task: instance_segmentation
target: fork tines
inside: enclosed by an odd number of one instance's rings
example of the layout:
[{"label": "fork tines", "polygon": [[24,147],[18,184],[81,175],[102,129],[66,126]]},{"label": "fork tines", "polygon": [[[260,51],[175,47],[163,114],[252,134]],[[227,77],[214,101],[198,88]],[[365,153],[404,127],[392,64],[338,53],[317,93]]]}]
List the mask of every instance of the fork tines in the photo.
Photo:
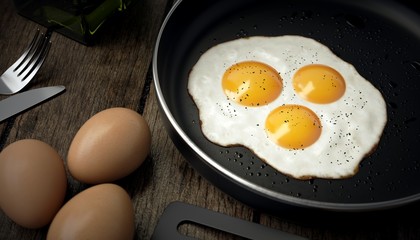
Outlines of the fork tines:
[{"label": "fork tines", "polygon": [[14,69],[15,72],[17,72],[17,76],[22,76],[21,80],[23,81],[28,78],[32,78],[36,73],[43,63],[47,55],[51,45],[50,39],[51,35],[51,31],[47,31],[45,34],[40,32],[39,28],[37,31],[33,39],[30,44],[22,55],[18,61],[16,61],[17,65]]}]

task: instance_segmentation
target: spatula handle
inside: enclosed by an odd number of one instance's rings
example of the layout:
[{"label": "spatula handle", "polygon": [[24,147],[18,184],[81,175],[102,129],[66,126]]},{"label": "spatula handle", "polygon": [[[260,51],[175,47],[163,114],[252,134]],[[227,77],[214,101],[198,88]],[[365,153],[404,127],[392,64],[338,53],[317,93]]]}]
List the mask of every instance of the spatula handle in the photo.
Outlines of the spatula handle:
[{"label": "spatula handle", "polygon": [[302,237],[271,228],[255,223],[236,218],[220,213],[192,205],[176,201],[169,204],[163,213],[153,233],[152,240],[175,239],[183,240],[184,239],[194,239],[194,238],[180,234],[177,228],[184,223],[194,223],[232,234],[249,239],[258,239],[277,240],[281,239],[294,240],[300,240],[307,239]]}]

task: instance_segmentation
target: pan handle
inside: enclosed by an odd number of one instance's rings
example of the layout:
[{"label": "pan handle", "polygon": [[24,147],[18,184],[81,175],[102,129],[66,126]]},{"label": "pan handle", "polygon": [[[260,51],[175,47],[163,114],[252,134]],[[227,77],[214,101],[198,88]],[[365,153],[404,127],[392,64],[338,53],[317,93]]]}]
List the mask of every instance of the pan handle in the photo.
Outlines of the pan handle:
[{"label": "pan handle", "polygon": [[196,223],[200,225],[210,227],[214,229],[229,233],[249,239],[276,239],[301,240],[308,239],[299,236],[277,230],[255,223],[236,218],[220,213],[196,206],[176,201],[169,204],[164,211],[155,229],[151,239],[153,240],[170,239],[177,239],[182,240],[194,238],[180,234],[177,228],[184,223]]}]

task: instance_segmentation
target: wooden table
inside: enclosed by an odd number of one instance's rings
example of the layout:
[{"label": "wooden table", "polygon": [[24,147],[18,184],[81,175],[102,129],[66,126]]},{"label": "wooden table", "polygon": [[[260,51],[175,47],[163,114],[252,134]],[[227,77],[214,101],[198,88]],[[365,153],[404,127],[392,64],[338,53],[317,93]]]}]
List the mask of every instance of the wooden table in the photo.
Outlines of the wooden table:
[{"label": "wooden table", "polygon": [[[305,214],[290,218],[293,213],[283,216],[275,216],[253,209],[222,192],[197,173],[182,156],[169,138],[162,123],[152,79],[151,62],[155,42],[160,26],[173,3],[169,0],[142,0],[124,15],[108,25],[99,41],[93,46],[88,47],[56,33],[51,37],[52,45],[48,58],[34,80],[26,89],[46,86],[63,85],[67,88],[65,93],[20,115],[0,123],[0,150],[17,140],[31,138],[42,140],[55,148],[65,161],[70,142],[77,131],[85,121],[99,111],[112,107],[125,107],[135,110],[144,116],[150,125],[152,134],[152,149],[150,155],[141,167],[132,174],[117,183],[129,192],[135,209],[136,239],[150,239],[161,215],[168,204],[174,201],[180,201],[203,207],[232,216],[261,224],[312,239],[420,239],[420,224],[415,213],[420,213],[419,203],[389,212],[374,213],[374,217],[368,220],[362,214],[346,215],[334,215],[334,219],[324,221],[328,214],[317,215]],[[43,28],[16,13],[11,0],[3,0],[0,9],[0,69],[4,70],[16,60],[28,43],[37,28]],[[12,222],[4,213],[0,211],[0,239],[44,239],[49,226],[37,230],[25,229]],[[234,237],[228,234],[202,227],[186,224],[181,227],[180,231],[191,236],[206,239],[224,239]],[[72,179],[69,174],[67,200],[88,186]],[[414,217],[415,221],[409,221],[406,216]]]}]

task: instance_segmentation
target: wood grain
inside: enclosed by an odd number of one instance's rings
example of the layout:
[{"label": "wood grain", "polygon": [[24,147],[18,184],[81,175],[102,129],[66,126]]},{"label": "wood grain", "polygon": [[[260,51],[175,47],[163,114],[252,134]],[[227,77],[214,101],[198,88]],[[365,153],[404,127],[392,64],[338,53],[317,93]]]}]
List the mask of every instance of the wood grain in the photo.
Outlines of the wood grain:
[{"label": "wood grain", "polygon": [[[144,116],[150,125],[152,133],[152,149],[150,155],[142,166],[129,176],[116,182],[127,190],[132,198],[135,211],[136,239],[150,239],[157,223],[166,206],[173,201],[180,201],[200,206],[229,215],[313,239],[420,239],[420,222],[407,220],[404,214],[419,213],[419,206],[415,205],[392,212],[396,218],[387,213],[368,218],[363,215],[355,215],[302,212],[285,211],[283,216],[275,216],[268,213],[262,213],[242,203],[216,188],[193,169],[172,143],[162,123],[152,79],[151,62],[155,41],[161,24],[173,1],[166,0],[141,0],[123,16],[116,18],[106,27],[95,45],[88,47],[56,33],[51,38],[52,46],[48,57],[42,68],[28,88],[57,85],[64,85],[67,89],[65,93],[16,117],[0,124],[0,150],[18,139],[35,138],[46,142],[57,150],[65,163],[69,145],[73,137],[84,122],[99,111],[112,107],[125,107],[136,110]],[[13,8],[12,1],[3,1],[0,10],[0,69],[5,69],[16,60],[37,29],[42,27],[18,15]],[[13,222],[0,210],[0,239],[45,239],[48,227],[34,230],[22,228]],[[179,227],[183,234],[202,239],[231,239],[237,237],[190,223]],[[68,183],[67,200],[89,186],[75,181],[68,172]]]}]

